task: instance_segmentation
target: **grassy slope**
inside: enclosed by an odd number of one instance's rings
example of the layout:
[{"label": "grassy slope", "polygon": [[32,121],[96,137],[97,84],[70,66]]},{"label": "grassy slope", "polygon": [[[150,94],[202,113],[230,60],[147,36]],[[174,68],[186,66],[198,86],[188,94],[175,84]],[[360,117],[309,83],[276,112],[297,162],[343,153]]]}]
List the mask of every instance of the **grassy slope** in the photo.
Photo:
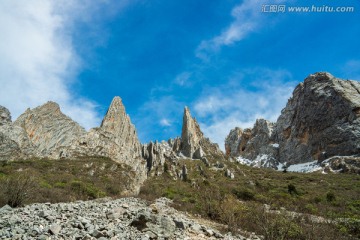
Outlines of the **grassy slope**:
[{"label": "grassy slope", "polygon": [[[251,226],[247,223],[243,224],[240,222],[255,221],[245,213],[253,215],[265,213],[256,212],[265,204],[269,204],[272,209],[279,209],[283,207],[287,210],[324,217],[328,219],[343,218],[348,218],[360,220],[360,176],[347,174],[329,174],[313,173],[305,174],[301,173],[279,172],[273,170],[253,168],[233,163],[226,164],[235,174],[235,180],[224,177],[224,170],[212,170],[205,167],[201,161],[182,160],[178,167],[185,163],[190,172],[187,181],[173,180],[169,173],[148,180],[142,188],[140,196],[151,199],[161,196],[169,197],[174,200],[174,204],[178,209],[187,211],[217,220],[229,224],[235,224],[235,227],[241,227],[251,231],[263,232],[255,226]],[[342,232],[359,236],[359,224],[355,222],[355,226],[338,226]],[[203,172],[199,171],[199,166],[203,168]],[[293,239],[303,239],[298,236]],[[326,239],[336,239],[334,234],[334,238],[323,238]],[[286,238],[291,239],[288,235]]]},{"label": "grassy slope", "polygon": [[23,204],[34,202],[59,202],[92,199],[107,196],[120,196],[123,191],[130,186],[130,182],[135,173],[130,170],[130,168],[117,163],[107,158],[82,158],[74,160],[59,160],[37,159],[7,162],[0,163],[0,187],[1,185],[0,204],[2,205],[6,204],[8,196],[4,192],[9,184],[16,188],[18,182],[23,182],[30,179],[31,184],[27,187],[28,194]]}]

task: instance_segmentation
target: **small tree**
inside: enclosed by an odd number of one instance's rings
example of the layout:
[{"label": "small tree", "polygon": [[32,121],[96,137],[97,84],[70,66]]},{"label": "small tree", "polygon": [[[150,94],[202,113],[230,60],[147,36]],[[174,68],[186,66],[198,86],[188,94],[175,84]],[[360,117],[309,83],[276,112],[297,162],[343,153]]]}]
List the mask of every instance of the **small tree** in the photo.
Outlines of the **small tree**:
[{"label": "small tree", "polygon": [[335,200],[336,198],[334,193],[333,192],[329,192],[326,194],[326,198],[328,202],[331,202]]},{"label": "small tree", "polygon": [[168,173],[169,171],[169,167],[167,162],[164,162],[164,173]]},{"label": "small tree", "polygon": [[290,184],[288,186],[288,191],[291,195],[296,194],[297,196],[298,193],[295,186],[296,185]]},{"label": "small tree", "polygon": [[30,197],[35,185],[35,182],[34,177],[26,173],[18,173],[8,178],[5,183],[4,193],[6,197],[7,203],[9,206],[14,207],[18,207],[23,205],[26,200]]}]

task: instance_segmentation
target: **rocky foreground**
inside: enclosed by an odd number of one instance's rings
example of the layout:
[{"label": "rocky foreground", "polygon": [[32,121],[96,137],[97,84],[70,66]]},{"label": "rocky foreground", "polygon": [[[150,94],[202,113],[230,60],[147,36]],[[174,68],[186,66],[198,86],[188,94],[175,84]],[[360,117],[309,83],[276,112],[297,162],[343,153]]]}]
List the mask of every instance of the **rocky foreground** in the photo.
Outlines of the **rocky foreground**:
[{"label": "rocky foreground", "polygon": [[223,235],[216,228],[220,225],[200,219],[196,219],[187,214],[179,212],[173,208],[167,205],[172,201],[165,198],[161,198],[150,204],[144,200],[136,198],[122,198],[117,200],[101,199],[90,201],[79,201],[71,203],[63,203],[49,204],[51,203],[29,205],[22,208],[13,209],[7,205],[0,209],[0,239],[117,239],[139,239],[143,240],[148,239],[260,239],[254,235],[250,238],[239,236],[232,236],[230,233]]}]

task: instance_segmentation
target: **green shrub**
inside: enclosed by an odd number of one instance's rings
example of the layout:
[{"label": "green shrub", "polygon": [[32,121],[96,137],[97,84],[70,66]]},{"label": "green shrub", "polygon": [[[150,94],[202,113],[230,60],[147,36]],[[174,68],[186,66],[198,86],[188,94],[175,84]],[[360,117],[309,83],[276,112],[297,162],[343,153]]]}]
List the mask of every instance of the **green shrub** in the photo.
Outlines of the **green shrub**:
[{"label": "green shrub", "polygon": [[305,207],[305,208],[309,213],[314,214],[318,212],[317,208],[313,205],[309,203],[310,204],[306,204]]},{"label": "green shrub", "polygon": [[297,189],[296,189],[295,185],[291,184],[288,184],[288,193],[292,195],[294,195],[292,194],[298,195]]},{"label": "green shrub", "polygon": [[233,192],[234,195],[239,199],[246,201],[254,200],[255,198],[255,193],[252,191],[248,189],[239,189],[241,190],[234,189]]},{"label": "green shrub", "polygon": [[169,167],[167,162],[165,160],[164,167],[164,172],[167,173],[169,172]]},{"label": "green shrub", "polygon": [[54,187],[59,188],[65,188],[67,184],[65,183],[67,182],[56,182],[54,185]]},{"label": "green shrub", "polygon": [[326,198],[328,202],[332,202],[336,200],[335,194],[333,192],[329,192],[326,194]]},{"label": "green shrub", "polygon": [[48,188],[48,189],[52,188],[51,184],[50,184],[46,181],[45,180],[41,180],[39,184],[40,186],[40,187],[44,188]]}]

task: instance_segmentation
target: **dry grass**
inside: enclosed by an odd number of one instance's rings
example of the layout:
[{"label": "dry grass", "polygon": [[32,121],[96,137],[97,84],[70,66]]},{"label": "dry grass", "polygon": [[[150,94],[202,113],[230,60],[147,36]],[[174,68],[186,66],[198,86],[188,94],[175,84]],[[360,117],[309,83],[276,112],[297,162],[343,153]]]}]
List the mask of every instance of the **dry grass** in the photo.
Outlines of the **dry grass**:
[{"label": "dry grass", "polygon": [[[18,206],[34,202],[66,202],[70,201],[91,199],[108,196],[115,197],[120,197],[123,191],[130,187],[134,174],[129,167],[123,166],[107,158],[83,158],[74,160],[59,160],[37,159],[7,162],[1,163],[0,168],[0,199],[0,205],[9,204],[13,206]],[[31,179],[31,186],[25,182]],[[12,201],[19,202],[13,205]]]},{"label": "dry grass", "polygon": [[[178,165],[186,164],[188,171],[188,181],[173,180],[173,177],[167,174],[149,179],[142,188],[140,196],[149,199],[153,199],[163,196],[173,199],[174,205],[177,209],[206,217],[228,225],[230,231],[235,231],[239,228],[264,235],[266,239],[348,239],[360,237],[360,201],[360,176],[348,174],[330,174],[326,175],[318,173],[305,174],[299,173],[286,173],[265,169],[257,169],[233,163],[226,163],[226,168],[230,168],[235,174],[235,180],[224,177],[224,170],[213,170],[206,168],[202,162],[194,160],[181,160]],[[314,223],[305,217],[290,218],[283,214],[276,214],[262,211],[264,204],[270,205],[271,209],[279,210],[284,208],[288,211],[293,211],[301,213],[321,216],[327,219],[348,218],[348,223],[338,224],[328,222]],[[199,171],[199,164],[204,171]]]}]

